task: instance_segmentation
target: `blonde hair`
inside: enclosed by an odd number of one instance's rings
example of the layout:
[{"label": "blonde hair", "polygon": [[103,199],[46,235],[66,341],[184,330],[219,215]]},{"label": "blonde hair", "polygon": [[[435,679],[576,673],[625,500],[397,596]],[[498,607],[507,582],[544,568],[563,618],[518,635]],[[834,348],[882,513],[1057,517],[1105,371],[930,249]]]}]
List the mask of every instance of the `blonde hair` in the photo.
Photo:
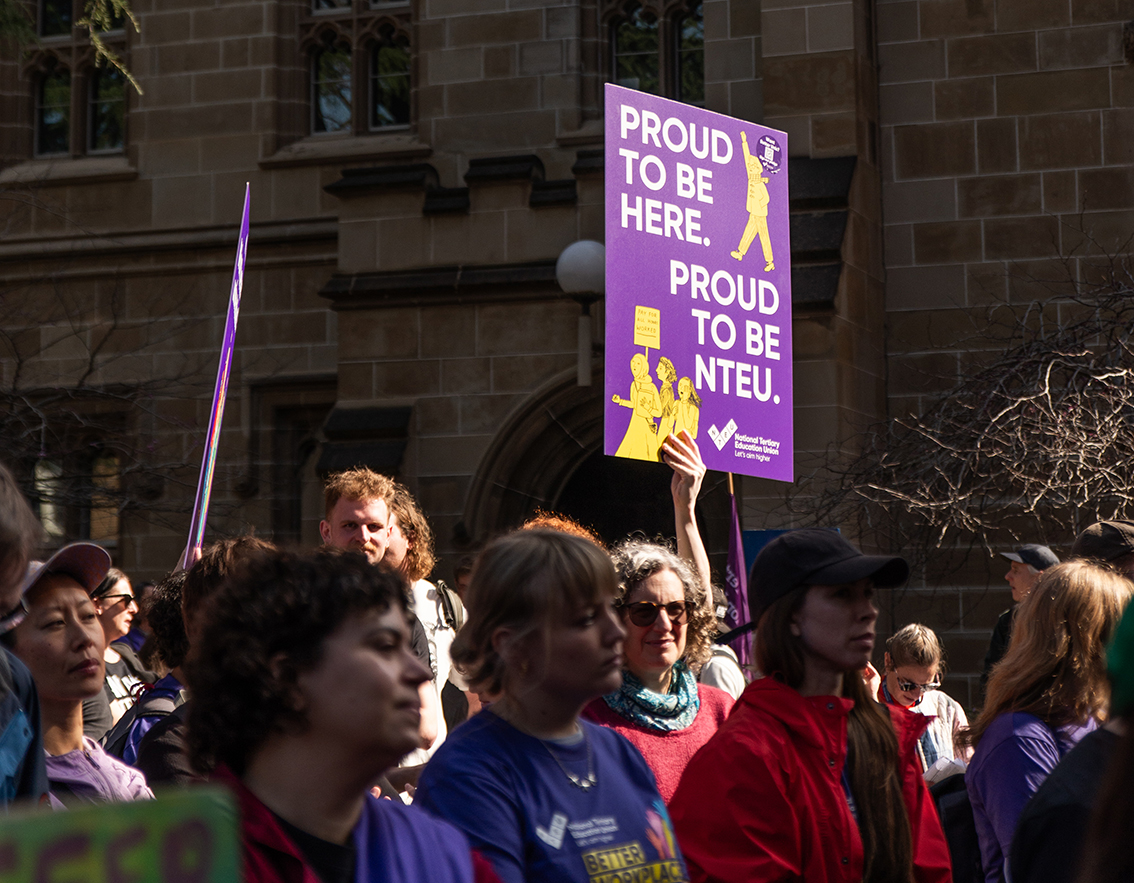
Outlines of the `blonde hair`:
[{"label": "blonde hair", "polygon": [[433,570],[436,563],[433,534],[427,519],[417,506],[415,498],[404,485],[394,482],[392,495],[387,501],[390,513],[396,517],[398,526],[409,543],[405,558],[406,574],[411,581],[415,581],[426,578]]},{"label": "blonde hair", "polygon": [[330,475],[324,485],[325,515],[329,516],[334,507],[340,499],[363,501],[381,500],[390,506],[395,493],[395,482],[390,478],[375,472],[366,467],[358,467]]},{"label": "blonde hair", "polygon": [[[608,556],[591,541],[556,530],[535,529],[515,531],[490,543],[477,558],[466,594],[468,619],[451,646],[451,658],[467,677],[471,688],[490,693],[508,692],[516,687],[515,676],[493,644],[493,635],[500,627],[512,630],[511,644],[516,645],[534,634],[549,632],[569,611],[613,597],[615,590],[615,573]],[[551,666],[556,661],[548,659],[544,665]]]},{"label": "blonde hair", "polygon": [[1134,583],[1108,566],[1093,561],[1073,560],[1045,569],[1029,595],[1019,604],[1008,652],[991,673],[983,712],[964,736],[975,748],[990,724],[1002,713],[1021,712],[1035,715],[1051,727],[1084,722],[1091,717],[1102,718],[1110,695],[1103,652],[1134,590]]},{"label": "blonde hair", "polygon": [[886,641],[886,650],[894,667],[910,665],[937,670],[939,676],[944,673],[944,654],[940,643],[933,630],[919,623],[910,623],[895,633]]}]

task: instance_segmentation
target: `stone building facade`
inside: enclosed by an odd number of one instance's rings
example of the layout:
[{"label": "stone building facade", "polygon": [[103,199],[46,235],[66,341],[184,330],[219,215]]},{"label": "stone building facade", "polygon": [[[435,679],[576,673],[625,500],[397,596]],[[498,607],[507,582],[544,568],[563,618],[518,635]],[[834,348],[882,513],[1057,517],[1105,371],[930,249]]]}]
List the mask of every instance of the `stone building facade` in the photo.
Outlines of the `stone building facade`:
[{"label": "stone building facade", "polygon": [[[244,183],[251,183],[252,237],[211,522],[214,531],[257,530],[284,540],[312,542],[320,513],[317,473],[362,461],[397,475],[418,495],[436,530],[444,577],[462,553],[538,508],[561,508],[609,529],[666,530],[668,482],[663,466],[612,464],[601,452],[601,301],[593,306],[594,386],[577,385],[579,305],[555,284],[555,259],[574,240],[603,238],[601,84],[644,62],[663,93],[679,96],[701,27],[703,87],[689,101],[788,131],[791,160],[796,468],[801,475],[820,467],[831,451],[853,451],[861,428],[888,415],[916,411],[981,357],[974,336],[991,312],[1053,297],[1045,286],[1093,241],[1123,247],[1134,221],[1134,79],[1119,0],[643,0],[642,4],[604,0],[134,0],[139,27],[109,33],[142,89],[140,94],[95,67],[82,33],[56,21],[70,0],[38,0],[41,43],[19,60],[0,63],[0,191],[4,223],[0,251],[5,390],[146,388],[143,407],[127,396],[82,406],[115,410],[139,443],[116,464],[127,478],[136,458],[161,475],[103,532],[121,566],[143,577],[162,574],[180,555],[208,411]],[[884,627],[919,618],[948,632],[955,691],[964,702],[995,615],[1008,603],[998,563],[976,555],[945,583],[917,585],[888,600]],[[740,483],[745,528],[789,527],[782,485],[747,479]],[[715,475],[702,508],[711,547],[725,545],[724,478]],[[92,531],[90,518],[60,522],[60,536]]]}]

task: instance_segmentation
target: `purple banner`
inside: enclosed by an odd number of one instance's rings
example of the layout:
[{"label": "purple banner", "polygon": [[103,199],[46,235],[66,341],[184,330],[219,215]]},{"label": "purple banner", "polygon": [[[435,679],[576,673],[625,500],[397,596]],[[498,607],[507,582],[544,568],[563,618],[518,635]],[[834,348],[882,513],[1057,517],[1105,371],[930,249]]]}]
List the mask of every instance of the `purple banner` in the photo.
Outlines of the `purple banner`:
[{"label": "purple banner", "polygon": [[[731,517],[728,554],[725,578],[725,591],[728,607],[725,617],[725,622],[730,630],[748,623],[750,619],[747,591],[747,577],[742,535],[735,496],[730,493]],[[749,632],[734,640],[733,647],[741,665],[748,665],[751,661],[751,633]]]},{"label": "purple banner", "polygon": [[179,566],[183,568],[191,566],[200,555],[206,524],[216,457],[222,424],[235,340],[246,261],[249,233],[250,187],[246,184],[245,198],[226,321],[211,412],[188,542]]},{"label": "purple banner", "polygon": [[672,432],[685,428],[697,439],[708,468],[787,481],[793,479],[791,311],[787,141],[783,132],[607,83],[605,92],[606,280],[606,367],[605,454],[656,461],[659,444]]}]

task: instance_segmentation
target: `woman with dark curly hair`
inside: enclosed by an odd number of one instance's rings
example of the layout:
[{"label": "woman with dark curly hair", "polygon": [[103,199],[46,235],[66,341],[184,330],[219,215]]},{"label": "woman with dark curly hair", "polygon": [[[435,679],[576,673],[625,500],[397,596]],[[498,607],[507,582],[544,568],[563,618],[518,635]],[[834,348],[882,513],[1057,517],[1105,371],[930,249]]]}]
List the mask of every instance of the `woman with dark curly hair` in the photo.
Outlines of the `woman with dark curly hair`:
[{"label": "woman with dark curly hair", "polygon": [[420,707],[418,688],[430,675],[410,650],[403,581],[392,570],[370,565],[362,554],[323,550],[302,554],[284,552],[254,556],[212,597],[186,672],[193,697],[187,721],[190,754],[199,768],[216,767],[212,777],[235,790],[241,812],[246,881],[431,881],[471,883],[495,879],[487,863],[470,853],[468,842],[458,830],[398,801],[378,800],[369,793],[375,779],[417,744]]},{"label": "woman with dark curly hair", "polygon": [[587,705],[585,716],[622,734],[640,750],[656,776],[659,790],[667,803],[671,799],[687,763],[726,719],[734,700],[722,690],[696,682],[695,674],[710,654],[716,627],[715,615],[705,603],[705,590],[687,563],[665,546],[632,539],[617,546],[612,554],[619,582],[614,602],[625,630],[623,678],[620,688]]},{"label": "woman with dark curly hair", "polygon": [[463,668],[473,689],[500,695],[489,708],[455,730],[427,765],[419,784],[415,803],[459,826],[489,859],[505,883],[567,883],[603,879],[686,881],[686,871],[651,771],[633,746],[610,730],[579,719],[580,710],[594,698],[618,688],[623,632],[611,604],[616,582],[609,557],[592,542],[557,530],[519,530],[494,542],[478,557],[468,591],[469,618],[453,645],[453,660]]}]

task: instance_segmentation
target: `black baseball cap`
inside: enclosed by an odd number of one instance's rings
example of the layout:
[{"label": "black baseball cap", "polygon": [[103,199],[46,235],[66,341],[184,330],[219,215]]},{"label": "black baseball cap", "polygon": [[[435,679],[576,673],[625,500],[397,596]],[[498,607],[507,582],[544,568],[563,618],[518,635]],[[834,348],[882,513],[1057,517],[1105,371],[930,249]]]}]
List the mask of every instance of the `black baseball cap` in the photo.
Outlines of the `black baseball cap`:
[{"label": "black baseball cap", "polygon": [[761,550],[752,565],[748,586],[750,612],[754,621],[773,603],[799,587],[811,585],[836,585],[853,582],[869,577],[878,588],[892,588],[902,584],[909,577],[909,566],[903,558],[895,556],[865,555],[836,531],[816,528],[793,530],[776,538]]},{"label": "black baseball cap", "polygon": [[1101,521],[1091,525],[1079,534],[1071,548],[1071,557],[1095,559],[1106,561],[1112,561],[1134,552],[1134,521],[1124,520]]},{"label": "black baseball cap", "polygon": [[1001,552],[1000,554],[1008,560],[1030,565],[1038,572],[1060,563],[1059,559],[1048,546],[1037,544],[1026,544],[1019,547],[1013,552]]}]

